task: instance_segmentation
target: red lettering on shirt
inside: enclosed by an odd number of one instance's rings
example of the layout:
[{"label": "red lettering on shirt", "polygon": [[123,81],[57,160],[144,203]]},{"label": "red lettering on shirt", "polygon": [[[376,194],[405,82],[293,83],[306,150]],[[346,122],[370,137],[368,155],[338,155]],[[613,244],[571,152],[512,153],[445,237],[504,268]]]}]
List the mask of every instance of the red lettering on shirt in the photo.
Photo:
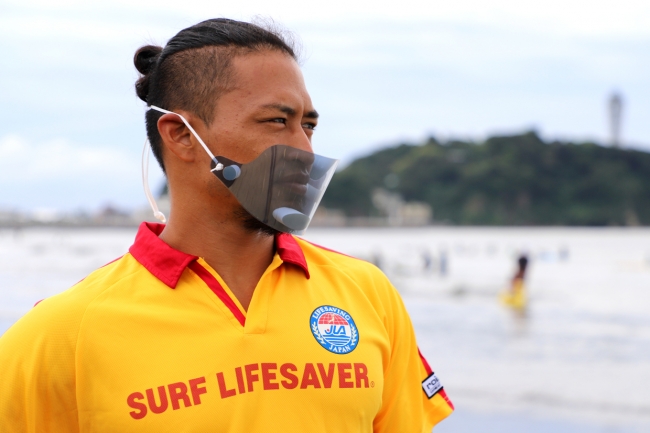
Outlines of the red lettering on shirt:
[{"label": "red lettering on shirt", "polygon": [[367,374],[368,372],[366,365],[362,363],[354,363],[355,379],[355,388],[361,388],[361,382],[364,382],[364,388],[369,388],[369,382]]},{"label": "red lettering on shirt", "polygon": [[[300,389],[307,389],[311,386],[315,389],[331,389],[334,382],[335,373],[338,372],[338,385],[339,389],[360,388],[369,388],[370,382],[368,374],[368,366],[364,363],[305,363],[301,372],[294,363],[285,363],[280,365],[276,363],[263,363],[259,364],[249,364],[234,368],[237,386],[229,389],[226,382],[226,378],[223,372],[216,373],[220,396],[224,399],[248,392],[253,392],[255,382],[261,382],[263,390],[280,390],[280,385],[285,389],[296,389],[300,384]],[[135,420],[143,419],[149,413],[160,414],[167,411],[170,407],[174,410],[181,409],[181,400],[185,408],[201,404],[201,395],[208,393],[206,377],[199,377],[183,382],[178,382],[147,389],[143,392],[132,392],[126,399],[127,405],[131,410],[128,414]]]},{"label": "red lettering on shirt", "polygon": [[253,374],[254,371],[258,371],[259,369],[259,365],[257,364],[249,364],[244,366],[244,368],[246,375],[246,379],[248,387],[248,392],[252,392],[253,390],[253,383],[257,381],[259,381],[259,375],[255,374]]},{"label": "red lettering on shirt", "polygon": [[157,406],[153,391],[154,390],[150,388],[145,391],[147,398],[147,402],[150,409],[154,414],[159,414],[164,412],[168,407],[168,402],[167,397],[166,390],[164,386],[158,386],[158,393],[160,401],[160,405]]},{"label": "red lettering on shirt", "polygon": [[128,406],[136,410],[129,413],[131,417],[137,420],[145,417],[147,413],[147,405],[136,400],[144,400],[144,395],[139,392],[134,392],[127,397],[127,402]]},{"label": "red lettering on shirt", "polygon": [[192,397],[193,404],[196,405],[201,404],[200,395],[207,393],[207,389],[204,387],[200,389],[199,385],[204,384],[206,381],[205,377],[202,377],[189,380],[190,389]]},{"label": "red lettering on shirt", "polygon": [[319,381],[318,376],[314,367],[313,363],[306,363],[305,366],[304,372],[303,374],[300,389],[306,389],[309,385],[314,386],[314,388],[321,388],[321,385]]},{"label": "red lettering on shirt", "polygon": [[188,389],[186,384],[182,382],[176,382],[178,383],[169,384],[168,387],[173,410],[178,410],[180,407],[179,401],[182,400],[184,404],[184,407],[190,407],[191,405],[190,399],[187,393]]},{"label": "red lettering on shirt", "polygon": [[277,363],[262,363],[261,366],[262,375],[263,383],[263,390],[274,390],[279,389],[279,384],[275,382],[271,382],[276,379],[276,375],[275,371],[270,370],[277,370]]},{"label": "red lettering on shirt", "polygon": [[237,382],[239,395],[246,392],[244,382],[242,371],[242,367],[237,367],[236,369],[235,367],[235,371]]},{"label": "red lettering on shirt", "polygon": [[348,381],[345,379],[350,379],[352,376],[351,372],[346,372],[352,369],[352,365],[349,363],[339,363],[338,366],[339,384],[339,388],[353,388],[354,384],[352,381]]},{"label": "red lettering on shirt", "polygon": [[220,393],[222,399],[234,396],[238,393],[233,389],[227,389],[223,373],[219,372],[216,376],[218,381]]},{"label": "red lettering on shirt", "polygon": [[[180,402],[182,401],[184,407],[201,404],[201,395],[208,392],[207,387],[201,386],[207,382],[205,376],[188,380],[189,386],[184,382],[180,382],[172,383],[166,386],[161,385],[157,387],[157,391],[153,388],[145,389],[145,396],[140,392],[134,392],[127,397],[127,405],[132,408],[137,410],[130,412],[130,416],[135,419],[141,419],[145,417],[149,411],[155,414],[160,414],[169,409],[170,403],[173,410],[177,410],[181,408]],[[220,390],[223,397],[222,381],[220,381]],[[235,390],[229,390],[232,394],[227,396],[236,395]],[[146,404],[139,401],[145,399],[146,394]]]},{"label": "red lettering on shirt", "polygon": [[290,371],[296,372],[298,371],[297,367],[293,364],[289,363],[286,363],[281,365],[280,369],[280,373],[284,378],[289,380],[282,380],[281,383],[284,388],[289,389],[295,389],[298,385],[298,377]]},{"label": "red lettering on shirt", "polygon": [[326,374],[324,366],[322,363],[318,363],[317,365],[324,388],[331,388],[332,381],[334,376],[335,364],[330,363],[328,366],[328,370]]}]

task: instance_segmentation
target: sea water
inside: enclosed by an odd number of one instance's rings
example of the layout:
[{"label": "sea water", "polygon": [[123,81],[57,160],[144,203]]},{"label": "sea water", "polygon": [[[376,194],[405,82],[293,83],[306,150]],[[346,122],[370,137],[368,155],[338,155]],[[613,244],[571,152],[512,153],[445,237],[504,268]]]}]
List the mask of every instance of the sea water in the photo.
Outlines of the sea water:
[{"label": "sea water", "polygon": [[[373,262],[382,269],[401,293],[415,327],[419,345],[457,407],[457,413],[438,427],[435,432],[650,432],[650,230],[605,228],[431,228],[360,229],[310,229],[305,237],[312,242]],[[133,240],[136,229],[0,229],[0,334],[38,301],[68,288],[96,268],[125,253]],[[531,259],[526,285],[530,302],[524,311],[515,311],[500,304],[497,295],[506,288],[515,271],[517,256],[525,254]]]}]

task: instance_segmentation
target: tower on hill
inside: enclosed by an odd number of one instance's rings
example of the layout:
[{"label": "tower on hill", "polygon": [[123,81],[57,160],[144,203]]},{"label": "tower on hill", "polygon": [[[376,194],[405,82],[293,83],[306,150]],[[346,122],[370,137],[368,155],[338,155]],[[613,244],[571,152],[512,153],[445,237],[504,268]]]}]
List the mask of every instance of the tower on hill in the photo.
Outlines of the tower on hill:
[{"label": "tower on hill", "polygon": [[620,147],[621,143],[621,139],[620,135],[621,131],[621,121],[623,101],[621,95],[617,92],[615,92],[610,95],[608,106],[609,105],[610,128],[611,138],[611,145],[614,147]]}]

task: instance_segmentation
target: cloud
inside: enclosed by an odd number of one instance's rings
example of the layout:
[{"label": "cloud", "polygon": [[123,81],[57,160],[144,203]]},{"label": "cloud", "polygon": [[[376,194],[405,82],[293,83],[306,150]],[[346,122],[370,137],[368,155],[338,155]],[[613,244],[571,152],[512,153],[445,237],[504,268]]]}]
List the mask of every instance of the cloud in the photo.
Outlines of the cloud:
[{"label": "cloud", "polygon": [[[88,2],[83,0],[4,0],[6,11],[18,11],[27,16],[57,17],[57,24],[50,20],[36,22],[46,31],[55,31],[86,38],[122,37],[145,22],[150,26],[165,16],[175,18],[177,23],[192,24],[193,20],[219,16],[226,16],[238,19],[250,19],[256,15],[269,16],[291,25],[302,23],[379,22],[399,22],[462,23],[470,25],[492,25],[503,28],[535,30],[554,34],[622,36],[650,35],[647,17],[650,13],[650,2],[637,0],[619,0],[615,2],[595,2],[591,0],[547,0],[543,2],[523,2],[519,0],[458,0],[454,1],[404,0],[397,2],[393,0],[332,0],[325,2],[312,2],[308,6],[301,0],[286,0],[280,3],[263,0],[241,0],[237,2],[215,2],[211,0],[189,0],[182,2],[171,0],[120,0]],[[21,31],[15,19],[19,13],[5,14],[13,20],[1,20],[15,31]],[[33,26],[22,27],[32,33]]]},{"label": "cloud", "polygon": [[97,147],[72,143],[64,139],[56,139],[40,143],[31,143],[17,135],[6,135],[0,139],[0,183],[6,183],[24,181],[30,182],[56,179],[61,180],[79,179],[84,176],[123,176],[138,169],[137,161],[133,161],[133,155],[129,155],[121,149],[113,149],[105,147]]},{"label": "cloud", "polygon": [[162,44],[178,30],[215,15],[247,20],[256,15],[272,17],[299,35],[305,47],[304,73],[310,93],[322,117],[314,142],[319,152],[346,160],[379,145],[420,138],[428,134],[482,138],[492,131],[519,131],[535,126],[547,137],[604,139],[607,133],[606,98],[614,88],[625,95],[623,138],[631,145],[650,143],[650,127],[646,117],[650,106],[648,46],[650,31],[644,20],[650,13],[650,2],[623,0],[609,3],[578,0],[550,0],[536,4],[511,0],[389,1],[335,0],[310,4],[291,0],[282,3],[254,0],[225,3],[203,0],[82,1],[6,0],[0,3],[0,37],[11,42],[4,49],[0,135],[0,203],[24,206],[50,199],[56,207],[77,205],[90,206],[100,200],[129,203],[142,201],[137,154],[144,138],[143,104],[134,94],[133,85],[137,77],[131,58],[138,46],[151,42]]},{"label": "cloud", "polygon": [[[49,206],[57,209],[94,208],[108,202],[128,207],[137,206],[145,201],[140,186],[140,159],[137,153],[124,151],[124,149],[75,143],[65,139],[57,139],[40,142],[33,142],[15,134],[8,134],[0,139],[0,205],[29,209],[36,207]],[[159,173],[154,173],[151,178],[156,178],[154,185],[159,182],[161,177]],[[153,166],[152,171],[158,170]]]}]

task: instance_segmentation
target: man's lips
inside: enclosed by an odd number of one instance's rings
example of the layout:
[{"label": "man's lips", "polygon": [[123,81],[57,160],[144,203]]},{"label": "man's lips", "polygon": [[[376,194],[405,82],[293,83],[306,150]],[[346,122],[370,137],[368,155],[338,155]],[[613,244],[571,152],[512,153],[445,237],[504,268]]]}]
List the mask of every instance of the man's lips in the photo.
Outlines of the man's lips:
[{"label": "man's lips", "polygon": [[279,186],[294,194],[302,197],[306,194],[307,190],[307,184],[310,179],[309,175],[305,172],[300,171],[300,172],[285,174],[278,179],[277,179],[275,183],[276,187]]},{"label": "man's lips", "polygon": [[303,171],[296,171],[292,173],[285,173],[280,176],[276,181],[276,183],[294,183],[298,184],[305,185],[309,182],[310,178],[308,173]]}]

